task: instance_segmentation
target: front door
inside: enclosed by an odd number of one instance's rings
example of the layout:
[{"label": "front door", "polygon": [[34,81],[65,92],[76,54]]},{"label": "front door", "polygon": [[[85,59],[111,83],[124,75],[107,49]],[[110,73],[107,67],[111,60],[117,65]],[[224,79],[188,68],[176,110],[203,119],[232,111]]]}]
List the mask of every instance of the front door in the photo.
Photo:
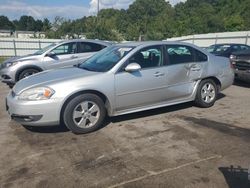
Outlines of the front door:
[{"label": "front door", "polygon": [[129,59],[125,65],[132,63],[136,63],[141,66],[141,70],[134,72],[127,72],[123,69],[115,75],[116,101],[116,111],[122,111],[128,109],[136,108],[153,104],[165,100],[166,80],[166,75],[163,66],[164,61],[163,48],[162,46],[153,46],[155,47],[145,48],[139,51],[133,56]]},{"label": "front door", "polygon": [[45,69],[54,69],[63,67],[67,67],[72,66],[78,63],[78,56],[76,52],[77,48],[77,46],[75,42],[69,42],[71,43],[66,43],[59,46],[52,50],[51,53],[54,56],[45,56],[44,59],[43,64]]}]

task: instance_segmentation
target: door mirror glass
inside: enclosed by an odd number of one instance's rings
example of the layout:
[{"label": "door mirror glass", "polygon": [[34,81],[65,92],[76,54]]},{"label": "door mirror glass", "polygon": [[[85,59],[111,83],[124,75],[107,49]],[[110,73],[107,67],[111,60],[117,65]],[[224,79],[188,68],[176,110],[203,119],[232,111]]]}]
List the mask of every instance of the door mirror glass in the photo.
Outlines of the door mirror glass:
[{"label": "door mirror glass", "polygon": [[125,69],[126,72],[135,72],[141,70],[141,66],[139,64],[135,63],[131,63],[128,65],[127,66]]}]

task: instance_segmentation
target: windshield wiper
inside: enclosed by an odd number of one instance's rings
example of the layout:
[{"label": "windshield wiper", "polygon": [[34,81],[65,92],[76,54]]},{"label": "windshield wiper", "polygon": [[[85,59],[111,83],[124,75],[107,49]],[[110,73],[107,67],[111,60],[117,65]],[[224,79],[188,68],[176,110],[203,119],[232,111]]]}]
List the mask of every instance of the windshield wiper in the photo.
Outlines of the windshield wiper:
[{"label": "windshield wiper", "polygon": [[80,63],[79,63],[75,65],[72,66],[79,68],[80,67]]},{"label": "windshield wiper", "polygon": [[80,67],[79,65],[79,68],[89,71],[94,71],[95,73],[95,71],[87,67]]}]

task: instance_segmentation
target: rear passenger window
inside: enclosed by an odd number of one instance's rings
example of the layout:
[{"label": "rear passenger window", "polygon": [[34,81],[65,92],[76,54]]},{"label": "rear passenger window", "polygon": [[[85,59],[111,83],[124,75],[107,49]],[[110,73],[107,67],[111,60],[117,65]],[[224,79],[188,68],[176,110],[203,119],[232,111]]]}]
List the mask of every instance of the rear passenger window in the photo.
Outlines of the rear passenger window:
[{"label": "rear passenger window", "polygon": [[171,45],[167,46],[167,51],[169,59],[171,65],[174,64],[178,64],[192,62],[194,61],[194,57],[192,48],[188,47],[189,46],[174,45]]},{"label": "rear passenger window", "polygon": [[208,60],[207,56],[203,53],[195,49],[194,48],[195,56],[195,62],[204,62]]},{"label": "rear passenger window", "polygon": [[78,53],[96,52],[99,51],[106,47],[107,46],[100,45],[100,44],[85,42],[79,42],[78,45],[78,51],[77,49]]},{"label": "rear passenger window", "polygon": [[170,65],[177,64],[195,62],[204,62],[208,60],[207,56],[203,53],[198,50],[195,49],[191,47],[183,45],[168,45],[167,48],[167,52],[169,59],[169,63]]}]

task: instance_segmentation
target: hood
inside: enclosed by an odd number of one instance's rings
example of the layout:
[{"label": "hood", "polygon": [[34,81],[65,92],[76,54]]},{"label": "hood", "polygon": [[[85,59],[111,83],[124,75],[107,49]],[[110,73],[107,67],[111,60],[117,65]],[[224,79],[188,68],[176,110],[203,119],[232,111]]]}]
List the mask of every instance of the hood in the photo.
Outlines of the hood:
[{"label": "hood", "polygon": [[11,62],[21,61],[32,60],[37,59],[37,56],[39,55],[35,55],[31,54],[32,55],[18,56],[12,57],[8,59],[7,59],[3,62],[1,66],[2,68],[6,67],[7,64]]},{"label": "hood", "polygon": [[55,83],[67,81],[73,79],[90,76],[98,74],[102,74],[99,72],[93,72],[82,69],[76,67],[73,67],[69,68],[65,68],[47,71],[39,73],[23,79],[16,83],[15,87],[14,85],[13,91],[17,94],[20,94],[22,91],[33,87],[46,86]]},{"label": "hood", "polygon": [[20,56],[12,57],[4,61],[3,63],[10,62],[21,61],[33,59],[36,59],[38,55],[31,54],[31,55]]}]

